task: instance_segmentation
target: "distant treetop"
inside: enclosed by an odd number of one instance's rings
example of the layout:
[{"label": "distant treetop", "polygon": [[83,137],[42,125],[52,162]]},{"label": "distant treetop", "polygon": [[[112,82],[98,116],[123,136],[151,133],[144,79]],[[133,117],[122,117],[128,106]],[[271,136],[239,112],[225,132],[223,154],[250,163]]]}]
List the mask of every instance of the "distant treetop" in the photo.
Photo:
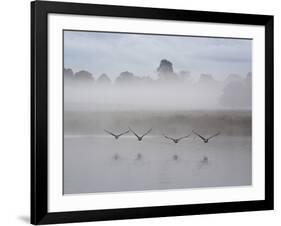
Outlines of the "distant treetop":
[{"label": "distant treetop", "polygon": [[133,82],[137,80],[137,78],[133,73],[126,71],[125,72],[121,72],[119,76],[116,78],[116,82],[119,83],[128,83]]},{"label": "distant treetop", "polygon": [[110,84],[111,82],[110,78],[106,75],[108,74],[102,73],[104,74],[101,74],[97,80],[98,83],[103,84]]},{"label": "distant treetop", "polygon": [[213,82],[211,83],[215,82],[215,81],[212,75],[210,74],[201,74],[199,79],[198,83],[205,84],[203,83],[208,83]]},{"label": "distant treetop", "polygon": [[71,70],[73,69],[68,68],[64,68],[64,77],[67,79],[73,79],[74,75],[73,71]]},{"label": "distant treetop", "polygon": [[82,80],[94,80],[94,78],[90,72],[83,70],[80,71],[75,73],[75,78]]},{"label": "distant treetop", "polygon": [[173,66],[173,64],[169,61],[165,59],[162,59],[158,68],[157,69],[158,75],[160,80],[167,80],[178,79],[178,77],[176,73],[174,73]]}]

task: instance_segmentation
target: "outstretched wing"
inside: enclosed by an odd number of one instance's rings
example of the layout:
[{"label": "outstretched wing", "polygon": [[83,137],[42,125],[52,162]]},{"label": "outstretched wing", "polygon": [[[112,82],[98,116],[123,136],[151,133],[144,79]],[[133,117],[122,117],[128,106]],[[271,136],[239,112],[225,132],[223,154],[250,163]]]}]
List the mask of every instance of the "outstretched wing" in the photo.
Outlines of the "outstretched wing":
[{"label": "outstretched wing", "polygon": [[220,133],[220,132],[217,133],[208,138],[208,140],[209,140],[214,137],[218,136]]},{"label": "outstretched wing", "polygon": [[113,134],[113,133],[109,131],[104,129],[104,131],[111,135],[115,137],[116,135],[117,134]]},{"label": "outstretched wing", "polygon": [[179,141],[185,138],[187,138],[192,134],[189,134],[189,135],[178,138],[178,142]]},{"label": "outstretched wing", "polygon": [[204,137],[194,131],[192,131],[192,132],[202,139],[204,142],[206,139]]},{"label": "outstretched wing", "polygon": [[138,138],[140,137],[129,127],[128,127],[131,132]]},{"label": "outstretched wing", "polygon": [[121,136],[125,134],[129,133],[129,130],[126,131],[120,134],[117,135],[120,136]]},{"label": "outstretched wing", "polygon": [[152,130],[152,128],[150,129],[144,134],[141,136],[143,137],[150,133]]},{"label": "outstretched wing", "polygon": [[171,140],[175,140],[174,139],[163,134],[164,137]]}]

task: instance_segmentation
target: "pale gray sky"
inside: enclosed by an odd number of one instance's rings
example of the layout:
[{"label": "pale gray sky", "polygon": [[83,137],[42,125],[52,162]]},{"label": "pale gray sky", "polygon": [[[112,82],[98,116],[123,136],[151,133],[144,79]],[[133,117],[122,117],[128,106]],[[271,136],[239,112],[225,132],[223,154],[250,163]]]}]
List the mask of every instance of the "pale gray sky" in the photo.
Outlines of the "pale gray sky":
[{"label": "pale gray sky", "polygon": [[244,77],[249,72],[252,70],[252,41],[243,39],[210,38],[178,36],[149,35],[137,34],[95,32],[73,31],[64,31],[64,68],[72,68],[75,72],[81,70],[86,70],[92,73],[96,77],[105,72],[110,78],[114,78],[124,71],[129,71],[139,76],[150,76],[156,79],[157,75],[156,70],[162,58],[173,62],[174,71],[186,70],[190,71],[192,76],[197,76],[202,73],[209,73],[213,75],[215,79],[222,80],[229,74],[238,74]]}]

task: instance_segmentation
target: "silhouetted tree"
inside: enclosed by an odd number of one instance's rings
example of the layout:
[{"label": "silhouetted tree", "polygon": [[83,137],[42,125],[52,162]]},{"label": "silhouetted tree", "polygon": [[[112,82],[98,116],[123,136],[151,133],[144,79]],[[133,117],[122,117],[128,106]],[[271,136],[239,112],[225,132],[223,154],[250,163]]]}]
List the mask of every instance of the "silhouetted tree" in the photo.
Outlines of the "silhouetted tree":
[{"label": "silhouetted tree", "polygon": [[80,71],[75,73],[75,79],[78,79],[82,81],[87,81],[91,80],[89,81],[94,81],[94,78],[90,72],[83,70]]},{"label": "silhouetted tree", "polygon": [[160,80],[174,80],[178,79],[178,77],[176,73],[174,73],[173,68],[173,64],[169,61],[165,59],[162,59],[158,68],[157,69],[158,75]]},{"label": "silhouetted tree", "polygon": [[224,82],[227,84],[228,83],[235,81],[241,82],[242,80],[241,76],[237,74],[229,74],[225,80]]},{"label": "silhouetted tree", "polygon": [[97,80],[98,83],[101,84],[110,84],[111,82],[110,78],[107,76],[108,75],[104,73],[100,75],[100,76]]},{"label": "silhouetted tree", "polygon": [[249,88],[241,81],[232,81],[225,86],[220,101],[223,106],[232,107],[247,107],[251,106],[251,92],[249,92]]},{"label": "silhouetted tree", "polygon": [[191,76],[189,71],[181,70],[183,71],[180,71],[178,75],[179,79],[179,80],[183,81],[187,81],[191,80]]},{"label": "silhouetted tree", "polygon": [[245,83],[246,95],[247,101],[248,103],[252,104],[252,72],[248,72],[245,79]]},{"label": "silhouetted tree", "polygon": [[125,72],[121,72],[119,76],[116,78],[116,82],[119,83],[128,83],[135,82],[137,79],[136,75],[135,77],[133,73],[126,71]]},{"label": "silhouetted tree", "polygon": [[248,72],[245,79],[245,82],[247,86],[251,87],[252,81],[252,72]]},{"label": "silhouetted tree", "polygon": [[64,67],[64,78],[67,79],[73,79],[74,77],[74,73],[73,73],[72,69],[69,68],[65,69]]},{"label": "silhouetted tree", "polygon": [[216,82],[211,74],[201,74],[198,82],[200,84],[205,84],[210,85]]}]

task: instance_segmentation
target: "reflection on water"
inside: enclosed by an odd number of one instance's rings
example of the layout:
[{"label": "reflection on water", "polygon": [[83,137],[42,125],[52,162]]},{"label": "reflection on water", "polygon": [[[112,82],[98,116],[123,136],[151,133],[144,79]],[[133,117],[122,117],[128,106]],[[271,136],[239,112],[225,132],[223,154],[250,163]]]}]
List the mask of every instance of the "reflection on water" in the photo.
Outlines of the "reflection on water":
[{"label": "reflection on water", "polygon": [[145,190],[172,189],[223,186],[251,185],[251,136],[226,136],[222,135],[217,137],[206,144],[200,140],[193,137],[188,138],[177,144],[172,143],[168,140],[160,136],[154,135],[145,137],[142,142],[138,142],[132,134],[122,136],[118,141],[109,135],[77,135],[65,136],[64,143],[64,193],[68,194],[81,193],[104,192],[136,191]]}]

